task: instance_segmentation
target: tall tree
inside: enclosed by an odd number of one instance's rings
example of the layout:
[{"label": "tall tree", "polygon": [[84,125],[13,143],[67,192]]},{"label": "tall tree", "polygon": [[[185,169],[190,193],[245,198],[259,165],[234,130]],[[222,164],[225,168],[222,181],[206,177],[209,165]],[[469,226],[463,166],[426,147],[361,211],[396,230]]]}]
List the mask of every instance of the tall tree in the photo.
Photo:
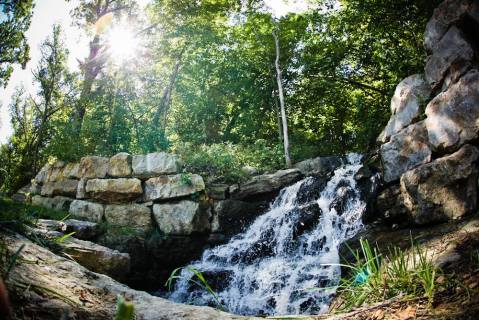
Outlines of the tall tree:
[{"label": "tall tree", "polygon": [[25,35],[30,25],[31,21],[33,6],[33,0],[2,0],[0,3],[0,86],[6,86],[7,83],[13,70],[13,64],[20,64],[24,69],[29,59],[29,47]]}]

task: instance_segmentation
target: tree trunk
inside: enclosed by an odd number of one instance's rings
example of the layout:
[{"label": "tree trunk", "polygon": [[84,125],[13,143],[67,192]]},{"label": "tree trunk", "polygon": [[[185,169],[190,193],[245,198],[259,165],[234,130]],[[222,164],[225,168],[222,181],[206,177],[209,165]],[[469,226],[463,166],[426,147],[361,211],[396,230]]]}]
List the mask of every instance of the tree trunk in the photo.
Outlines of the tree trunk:
[{"label": "tree trunk", "polygon": [[276,76],[278,88],[278,92],[280,103],[280,108],[282,121],[283,133],[284,149],[286,166],[289,168],[292,166],[290,155],[290,148],[289,143],[288,128],[286,112],[285,108],[284,95],[282,83],[281,71],[279,63],[280,55],[279,39],[275,29],[273,31],[273,36],[275,41],[276,55],[275,63],[276,71]]}]

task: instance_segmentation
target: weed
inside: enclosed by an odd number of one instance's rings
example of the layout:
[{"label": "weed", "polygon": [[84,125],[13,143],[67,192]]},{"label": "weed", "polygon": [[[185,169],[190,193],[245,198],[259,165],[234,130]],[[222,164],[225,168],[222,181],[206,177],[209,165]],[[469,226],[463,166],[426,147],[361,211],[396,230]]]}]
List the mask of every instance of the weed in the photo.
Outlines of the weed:
[{"label": "weed", "polygon": [[134,319],[134,305],[130,302],[126,302],[124,297],[118,294],[117,299],[117,305],[116,314],[114,320],[130,320]]},{"label": "weed", "polygon": [[191,186],[193,186],[192,175],[191,173],[181,173],[180,178],[181,183],[184,185]]},{"label": "weed", "polygon": [[[165,284],[168,288],[169,291],[171,291],[173,284],[176,279],[181,279],[185,278],[191,283],[197,286],[211,295],[214,300],[217,307],[222,310],[226,309],[224,305],[221,302],[218,296],[208,283],[201,272],[195,268],[191,267],[192,266],[188,266],[184,268],[178,268],[173,271]],[[185,269],[193,275],[190,277],[186,277],[181,275],[179,271]]]},{"label": "weed", "polygon": [[377,249],[372,247],[367,240],[360,240],[361,251],[354,251],[355,263],[347,266],[352,272],[349,278],[342,279],[338,289],[339,296],[342,303],[341,310],[347,310],[367,304],[383,301],[395,297],[425,297],[432,303],[437,287],[437,271],[427,256],[427,253],[414,244],[411,239],[412,250],[409,254],[399,248],[395,247],[389,250],[389,255],[384,257]]}]

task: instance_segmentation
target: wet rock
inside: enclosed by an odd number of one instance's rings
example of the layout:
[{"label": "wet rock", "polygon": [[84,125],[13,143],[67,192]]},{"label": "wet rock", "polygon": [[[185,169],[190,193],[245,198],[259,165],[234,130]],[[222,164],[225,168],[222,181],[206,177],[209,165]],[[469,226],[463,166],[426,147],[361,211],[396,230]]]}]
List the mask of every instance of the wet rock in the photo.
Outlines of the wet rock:
[{"label": "wet rock", "polygon": [[[444,82],[447,86],[457,81],[459,77],[467,71],[471,67],[474,56],[474,51],[471,45],[465,38],[464,34],[456,27],[453,25],[440,41],[434,51],[433,55],[429,57],[426,63],[425,72],[426,78],[428,82],[434,90],[439,89]],[[447,74],[447,80],[445,78]]]},{"label": "wet rock", "polygon": [[108,175],[112,177],[129,177],[132,173],[132,156],[127,153],[119,153],[114,156],[110,158],[109,162],[108,171]]},{"label": "wet rock", "polygon": [[145,155],[137,155],[133,156],[132,163],[133,175],[137,177],[148,178],[161,175],[173,174],[178,172],[180,167],[179,158],[175,155],[162,152],[157,153],[152,153]]},{"label": "wet rock", "polygon": [[435,150],[442,151],[454,151],[464,144],[470,141],[476,141],[479,137],[479,123],[477,120],[479,117],[479,71],[475,70],[471,70],[455,84],[450,87],[447,91],[440,94],[430,102],[426,109],[427,118],[425,122],[428,133],[429,143]]},{"label": "wet rock", "polygon": [[77,192],[78,184],[78,180],[68,179],[52,182],[47,182],[42,186],[41,193],[42,196],[48,196],[50,197],[58,195],[70,196],[75,197]]},{"label": "wet rock", "polygon": [[119,203],[128,202],[137,199],[142,195],[143,191],[140,180],[136,178],[119,178],[115,179],[92,179],[87,181],[85,190],[88,196],[94,199],[110,203]]},{"label": "wet rock", "polygon": [[79,178],[105,178],[107,174],[108,170],[109,159],[104,157],[92,156],[88,156],[82,158],[80,162],[79,169]]},{"label": "wet rock", "polygon": [[37,196],[32,197],[32,204],[35,205],[50,209],[52,209],[60,211],[68,211],[70,207],[70,204],[75,200],[70,198],[61,196],[57,196],[53,198]]},{"label": "wet rock", "polygon": [[193,233],[204,233],[210,231],[210,223],[211,213],[210,208],[205,208],[199,204],[201,203],[186,200],[175,203],[155,204],[153,207],[153,211],[154,217],[161,231],[166,234],[179,235],[189,235]]},{"label": "wet rock", "polygon": [[295,164],[293,167],[299,169],[304,176],[325,175],[333,171],[345,163],[347,160],[342,157],[330,156],[328,157],[319,157],[312,159],[308,159],[301,162]]},{"label": "wet rock", "polygon": [[237,234],[247,226],[257,217],[267,209],[267,203],[261,202],[247,202],[238,200],[229,199],[215,202],[213,208],[213,216],[214,216],[211,228],[211,231],[221,233],[230,236]]},{"label": "wet rock", "polygon": [[417,74],[405,79],[398,85],[391,101],[391,113],[392,115],[386,127],[378,138],[379,142],[384,143],[388,142],[391,136],[396,134],[419,118],[423,111],[421,107],[429,97],[431,93],[431,89],[429,85],[425,80],[423,75]]},{"label": "wet rock", "polygon": [[404,203],[411,215],[414,223],[420,225],[442,222],[461,218],[468,214],[476,212],[477,205],[478,172],[477,163],[479,156],[479,150],[471,145],[466,145],[454,154],[436,160],[430,163],[421,166],[404,174],[401,178],[401,192],[404,199]]},{"label": "wet rock", "polygon": [[105,219],[108,224],[117,226],[124,227],[132,228],[139,231],[143,234],[148,233],[152,228],[151,208],[140,204],[129,204],[127,205],[107,205],[105,208]]},{"label": "wet rock", "polygon": [[305,204],[315,200],[319,199],[321,193],[327,184],[327,183],[330,178],[329,174],[323,177],[314,176],[316,177],[311,177],[301,185],[298,191],[296,202],[299,205]]},{"label": "wet rock", "polygon": [[390,182],[395,181],[399,179],[403,173],[422,164],[427,163],[431,160],[431,151],[428,140],[428,133],[424,121],[421,121],[402,130],[397,134],[392,136],[390,142],[382,145],[380,151],[382,161],[384,170],[384,182]]},{"label": "wet rock", "polygon": [[349,200],[353,195],[354,197],[354,191],[348,186],[344,186],[342,187],[341,187],[336,190],[336,194],[334,199],[331,203],[329,208],[331,211],[333,208],[340,217],[347,208],[347,205]]},{"label": "wet rock", "polygon": [[145,183],[144,201],[150,201],[170,199],[178,198],[192,195],[198,192],[201,192],[205,190],[205,185],[202,177],[195,174],[178,174],[176,175],[164,176],[148,179]]},{"label": "wet rock", "polygon": [[307,232],[315,228],[320,221],[322,213],[321,209],[317,203],[313,202],[295,210],[293,210],[293,215],[297,216],[297,222],[295,225],[293,232],[293,240],[295,240],[302,235]]},{"label": "wet rock", "polygon": [[[299,169],[289,169],[287,170],[280,170],[274,173],[270,174],[259,175],[254,177],[246,183],[240,184],[239,189],[230,194],[232,198],[241,200],[266,194],[278,191],[279,190],[300,180],[304,176]],[[230,192],[232,191],[230,188]]]},{"label": "wet rock", "polygon": [[377,216],[383,219],[386,223],[390,225],[397,224],[404,225],[409,223],[409,216],[407,208],[404,206],[404,202],[399,185],[393,185],[380,192],[377,198],[377,202],[376,206]]},{"label": "wet rock", "polygon": [[76,218],[89,221],[96,222],[101,222],[103,217],[104,211],[104,206],[100,204],[86,201],[82,200],[74,200],[70,206],[69,212],[72,218]]}]

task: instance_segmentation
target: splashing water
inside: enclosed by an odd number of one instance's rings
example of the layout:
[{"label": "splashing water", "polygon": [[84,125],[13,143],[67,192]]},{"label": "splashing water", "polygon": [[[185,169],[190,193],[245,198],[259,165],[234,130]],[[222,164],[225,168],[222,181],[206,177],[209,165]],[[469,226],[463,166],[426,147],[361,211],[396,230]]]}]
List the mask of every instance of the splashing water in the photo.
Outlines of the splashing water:
[{"label": "splashing water", "polygon": [[[226,244],[205,251],[200,261],[195,262],[190,265],[203,274],[227,310],[236,314],[251,315],[320,314],[326,312],[340,278],[339,255],[339,245],[356,234],[362,227],[361,217],[366,205],[361,199],[354,176],[361,167],[361,156],[355,154],[348,156],[347,163],[335,171],[333,176],[326,184],[318,179],[310,177],[282,190],[268,211],[257,219],[245,232],[234,237]],[[194,286],[188,280],[194,275],[189,271],[184,269],[170,297],[173,301],[193,303],[200,305],[215,305],[212,295]]]}]

